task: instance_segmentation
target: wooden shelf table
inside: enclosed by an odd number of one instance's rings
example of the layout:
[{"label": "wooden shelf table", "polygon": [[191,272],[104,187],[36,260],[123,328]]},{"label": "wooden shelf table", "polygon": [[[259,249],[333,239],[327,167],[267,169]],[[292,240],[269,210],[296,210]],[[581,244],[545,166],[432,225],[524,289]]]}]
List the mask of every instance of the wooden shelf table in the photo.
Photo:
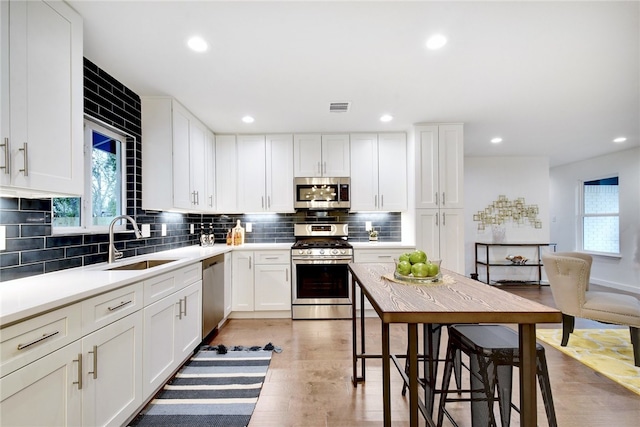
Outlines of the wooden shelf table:
[{"label": "wooden shelf table", "polygon": [[[509,323],[518,325],[521,365],[519,370],[520,380],[520,425],[526,427],[537,426],[536,393],[536,323],[559,323],[562,318],[560,311],[495,288],[447,270],[443,270],[444,277],[442,282],[430,284],[405,284],[388,280],[382,276],[394,272],[394,263],[352,263],[348,265],[352,276],[352,326],[353,386],[364,381],[365,363],[367,358],[382,357],[384,427],[391,427],[390,378],[392,357],[390,353],[390,323],[408,324],[408,350],[407,354],[409,365],[408,381],[410,406],[410,426],[418,426],[419,409],[430,427],[434,425],[430,412],[418,395],[418,325],[469,323]],[[369,301],[382,322],[382,355],[366,354],[365,343],[364,296]],[[358,286],[361,294],[360,323],[357,318],[355,297]],[[425,395],[428,400],[431,392],[425,386]],[[402,371],[401,366],[396,362],[397,368]]]}]

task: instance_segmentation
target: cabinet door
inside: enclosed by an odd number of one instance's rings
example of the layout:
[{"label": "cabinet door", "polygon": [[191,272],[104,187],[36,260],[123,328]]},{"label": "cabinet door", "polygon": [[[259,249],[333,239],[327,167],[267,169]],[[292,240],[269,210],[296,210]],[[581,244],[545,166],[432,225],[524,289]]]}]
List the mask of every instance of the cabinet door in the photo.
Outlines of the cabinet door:
[{"label": "cabinet door", "polygon": [[255,265],[255,281],[254,285],[255,299],[255,311],[284,310],[291,310],[291,293],[290,266],[287,264],[268,264],[264,265]]},{"label": "cabinet door", "polygon": [[378,137],[378,184],[379,188],[378,205],[378,210],[398,212],[407,210],[407,152],[406,135],[402,133],[397,134],[380,134]]},{"label": "cabinet door", "polygon": [[293,212],[294,195],[293,180],[293,139],[291,134],[283,135],[268,135],[266,138],[266,210],[272,212]]},{"label": "cabinet door", "polygon": [[175,349],[177,345],[175,341],[176,316],[179,312],[179,300],[172,295],[144,308],[143,367],[143,393],[145,400],[158,390],[179,364],[175,356]]},{"label": "cabinet door", "polygon": [[254,281],[253,258],[253,252],[237,251],[232,252],[232,263],[233,267],[232,276],[232,311],[254,311]]},{"label": "cabinet door", "polygon": [[416,211],[416,232],[417,236],[416,241],[416,248],[424,251],[429,259],[441,259],[441,255],[439,241],[439,209],[424,209]]},{"label": "cabinet door", "polygon": [[232,252],[228,252],[224,254],[224,308],[224,318],[228,317],[232,310]]},{"label": "cabinet door", "polygon": [[438,204],[436,201],[439,196],[439,191],[438,182],[439,178],[438,141],[438,126],[435,125],[431,126],[421,126],[416,128],[416,163],[415,167],[416,173],[416,208],[437,208]]},{"label": "cabinet door", "polygon": [[317,134],[302,134],[298,135],[294,135],[294,177],[315,177],[322,176],[322,150],[321,135]]},{"label": "cabinet door", "polygon": [[379,205],[378,186],[378,136],[375,134],[356,134],[351,136],[350,147],[351,169],[351,211],[370,211],[377,210]]},{"label": "cabinet door", "polygon": [[463,208],[463,193],[464,185],[463,178],[464,174],[463,170],[464,164],[463,129],[463,125],[439,125],[439,170],[438,168],[440,198],[439,203],[441,208]]},{"label": "cabinet door", "polygon": [[214,212],[216,208],[216,199],[215,162],[216,155],[215,148],[215,135],[207,129],[205,137],[205,175],[206,179],[205,186],[205,192],[204,209],[209,212]]},{"label": "cabinet door", "polygon": [[126,421],[143,403],[142,388],[142,350],[143,326],[142,311],[138,311],[87,336],[82,341],[84,362],[83,413],[83,425],[99,426],[110,425],[116,426],[123,425]]},{"label": "cabinet door", "polygon": [[238,211],[237,204],[237,179],[236,174],[237,154],[236,139],[235,135],[216,135],[216,157],[215,161],[216,189],[216,208],[219,212],[232,213]]},{"label": "cabinet door", "polygon": [[82,424],[82,390],[78,383],[80,366],[78,361],[82,359],[82,348],[80,339],[0,379],[0,426],[76,426]]},{"label": "cabinet door", "polygon": [[180,364],[192,353],[195,348],[202,340],[202,282],[199,281],[178,292],[177,297],[180,302],[179,307],[181,310],[176,319],[176,358]]},{"label": "cabinet door", "polygon": [[349,135],[322,135],[322,176],[331,177],[350,177],[350,154]]},{"label": "cabinet door", "polygon": [[190,180],[191,172],[189,145],[190,137],[190,125],[191,117],[187,110],[178,103],[173,102],[172,109],[173,141],[173,205],[175,208],[188,209],[192,209],[194,200],[191,193],[191,184]]},{"label": "cabinet door", "polygon": [[191,208],[192,210],[205,211],[207,208],[207,199],[206,195],[207,188],[206,184],[207,174],[206,169],[207,161],[207,142],[206,137],[208,130],[199,122],[192,117],[189,124],[189,161],[190,169],[189,169]]},{"label": "cabinet door", "polygon": [[265,164],[266,158],[265,143],[265,139],[264,135],[239,135],[237,141],[238,154],[237,181],[237,198],[238,209],[242,212],[263,212],[266,208],[265,190],[266,186],[266,168]]},{"label": "cabinet door", "polygon": [[64,2],[23,1],[10,1],[9,6],[9,88],[10,132],[5,134],[7,126],[3,126],[3,142],[8,141],[10,148],[9,163],[12,186],[61,194],[79,195],[83,194],[83,87],[82,18]]},{"label": "cabinet door", "polygon": [[465,263],[464,258],[465,254],[464,247],[464,209],[440,209],[439,228],[439,238],[441,267],[463,275],[465,274]]}]

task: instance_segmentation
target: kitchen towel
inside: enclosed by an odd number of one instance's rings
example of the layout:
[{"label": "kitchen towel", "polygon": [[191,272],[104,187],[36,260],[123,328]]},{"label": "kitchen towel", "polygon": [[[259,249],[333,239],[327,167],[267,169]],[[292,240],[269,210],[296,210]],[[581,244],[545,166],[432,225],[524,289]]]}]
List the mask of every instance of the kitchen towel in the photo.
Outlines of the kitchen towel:
[{"label": "kitchen towel", "polygon": [[222,345],[213,347],[204,346],[185,364],[175,376],[133,421],[130,426],[207,426],[242,427],[247,426],[256,404],[269,366],[273,350],[280,349],[270,344],[264,347],[257,346],[249,347],[239,346],[228,348]]}]

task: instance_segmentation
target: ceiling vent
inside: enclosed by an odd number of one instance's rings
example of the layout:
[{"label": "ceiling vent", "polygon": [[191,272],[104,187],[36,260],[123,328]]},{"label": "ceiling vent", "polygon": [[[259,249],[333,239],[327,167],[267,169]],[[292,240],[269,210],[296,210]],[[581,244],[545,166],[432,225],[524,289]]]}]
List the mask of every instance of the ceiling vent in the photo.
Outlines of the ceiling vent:
[{"label": "ceiling vent", "polygon": [[329,106],[329,112],[334,113],[345,113],[349,111],[350,106],[351,102],[331,102]]}]

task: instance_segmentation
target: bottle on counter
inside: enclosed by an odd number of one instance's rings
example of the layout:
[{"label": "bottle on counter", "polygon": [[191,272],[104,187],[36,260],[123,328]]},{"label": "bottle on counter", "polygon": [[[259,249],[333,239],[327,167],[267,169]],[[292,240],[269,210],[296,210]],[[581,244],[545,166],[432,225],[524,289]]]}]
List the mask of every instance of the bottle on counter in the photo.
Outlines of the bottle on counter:
[{"label": "bottle on counter", "polygon": [[208,246],[208,237],[206,233],[205,232],[204,224],[202,223],[201,222],[200,233],[200,246]]},{"label": "bottle on counter", "polygon": [[213,246],[215,243],[215,238],[213,226],[213,223],[210,224],[210,225],[208,237],[208,242],[209,246]]},{"label": "bottle on counter", "polygon": [[233,243],[233,238],[232,231],[233,230],[229,229],[226,238],[226,245],[232,245]]},{"label": "bottle on counter", "polygon": [[233,245],[242,245],[244,242],[244,234],[245,230],[244,229],[241,225],[240,220],[237,220],[237,222],[236,226],[233,230]]}]

